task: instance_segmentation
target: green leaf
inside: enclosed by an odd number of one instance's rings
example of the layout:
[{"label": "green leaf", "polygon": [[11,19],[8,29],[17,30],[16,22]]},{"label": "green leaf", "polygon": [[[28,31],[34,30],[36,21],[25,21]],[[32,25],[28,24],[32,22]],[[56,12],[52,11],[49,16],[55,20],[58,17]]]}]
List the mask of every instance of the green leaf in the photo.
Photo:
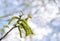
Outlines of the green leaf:
[{"label": "green leaf", "polygon": [[1,32],[4,33],[5,32],[4,29],[1,29]]},{"label": "green leaf", "polygon": [[30,26],[29,29],[30,34],[34,35],[32,34],[34,34]]},{"label": "green leaf", "polygon": [[15,19],[19,19],[19,17],[15,16],[11,18],[8,23],[9,24]]},{"label": "green leaf", "polygon": [[24,27],[20,24],[22,23],[19,23],[18,27],[19,25],[19,29],[20,28]]},{"label": "green leaf", "polygon": [[4,28],[9,28],[9,26],[8,25],[4,25]]},{"label": "green leaf", "polygon": [[22,21],[22,25],[26,28],[24,28],[26,31],[26,35],[27,37],[30,33],[32,36],[33,32],[29,25],[28,25],[26,20],[25,19],[21,19]]},{"label": "green leaf", "polygon": [[28,36],[29,34],[28,28],[24,22],[21,22],[21,26],[22,24],[24,31],[25,29],[25,36]]},{"label": "green leaf", "polygon": [[25,21],[26,18],[25,19],[21,19],[21,21],[25,23],[26,25],[27,23],[26,19]]},{"label": "green leaf", "polygon": [[22,32],[19,24],[18,28],[21,39],[22,37]]}]

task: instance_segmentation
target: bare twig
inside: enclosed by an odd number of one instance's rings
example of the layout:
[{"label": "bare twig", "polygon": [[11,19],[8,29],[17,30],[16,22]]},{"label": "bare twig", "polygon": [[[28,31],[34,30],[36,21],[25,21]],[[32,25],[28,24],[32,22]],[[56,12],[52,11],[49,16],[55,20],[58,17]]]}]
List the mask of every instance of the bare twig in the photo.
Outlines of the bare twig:
[{"label": "bare twig", "polygon": [[0,38],[0,41],[7,36],[9,32],[10,32],[15,28],[18,26],[14,26],[16,27],[12,27],[4,36]]},{"label": "bare twig", "polygon": [[20,11],[21,13],[21,15],[19,15],[20,18],[24,15],[22,11]]}]

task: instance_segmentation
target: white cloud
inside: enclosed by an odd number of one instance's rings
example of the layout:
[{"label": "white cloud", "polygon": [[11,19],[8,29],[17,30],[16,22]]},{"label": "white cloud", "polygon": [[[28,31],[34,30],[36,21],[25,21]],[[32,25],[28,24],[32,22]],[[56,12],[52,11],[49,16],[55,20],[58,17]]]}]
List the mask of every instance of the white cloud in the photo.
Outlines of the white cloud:
[{"label": "white cloud", "polygon": [[33,30],[35,34],[33,37],[33,38],[41,40],[39,39],[43,39],[43,37],[48,35],[48,34],[52,32],[52,29],[48,28],[40,28],[35,24],[33,22],[29,21],[29,23],[28,23]]},{"label": "white cloud", "polygon": [[14,6],[15,5],[19,5],[19,2],[17,1],[13,1]]}]

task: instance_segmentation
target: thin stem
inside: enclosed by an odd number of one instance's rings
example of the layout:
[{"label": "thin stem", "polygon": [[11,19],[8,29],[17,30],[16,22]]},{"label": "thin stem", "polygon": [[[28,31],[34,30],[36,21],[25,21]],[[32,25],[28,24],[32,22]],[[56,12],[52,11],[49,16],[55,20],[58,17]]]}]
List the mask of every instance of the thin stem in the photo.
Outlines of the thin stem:
[{"label": "thin stem", "polygon": [[8,35],[10,31],[11,32],[14,28],[18,27],[16,26],[14,27],[12,27],[4,36],[0,38],[0,41]]}]

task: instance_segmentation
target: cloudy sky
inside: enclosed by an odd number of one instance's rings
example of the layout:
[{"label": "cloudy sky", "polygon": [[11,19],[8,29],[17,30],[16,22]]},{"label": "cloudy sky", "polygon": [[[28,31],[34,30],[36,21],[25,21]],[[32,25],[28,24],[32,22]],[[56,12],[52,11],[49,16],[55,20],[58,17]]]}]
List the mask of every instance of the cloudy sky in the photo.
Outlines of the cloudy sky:
[{"label": "cloudy sky", "polygon": [[[60,0],[0,0],[0,31],[3,27],[3,25],[8,24],[8,21],[6,21],[10,18],[12,17],[10,16],[17,16],[21,13],[18,11],[22,10],[25,15],[29,13],[32,15],[32,19],[29,19],[28,22],[29,26],[31,27],[35,34],[32,36],[32,41],[60,41],[60,36],[59,38],[60,34],[60,30],[59,32],[60,28],[60,11],[59,13],[60,9]],[[25,41],[31,40],[30,37],[31,36],[29,36],[25,38],[20,39],[19,37],[19,33],[18,33],[17,29],[14,29],[14,30],[10,32],[6,38],[1,41],[20,41],[20,40],[24,41],[27,40]],[[5,32],[6,32],[10,29],[6,29]],[[9,26],[12,27],[12,24]],[[0,34],[1,37],[3,36]],[[5,16],[6,15],[7,15],[9,16]],[[10,14],[11,15],[9,15],[9,14]],[[2,16],[3,16],[3,17],[2,18]],[[23,15],[23,17],[24,17],[24,16]],[[1,33],[3,32],[0,32]],[[12,36],[13,36],[13,37],[12,38]],[[18,37],[17,38],[17,36],[18,36]]]}]

